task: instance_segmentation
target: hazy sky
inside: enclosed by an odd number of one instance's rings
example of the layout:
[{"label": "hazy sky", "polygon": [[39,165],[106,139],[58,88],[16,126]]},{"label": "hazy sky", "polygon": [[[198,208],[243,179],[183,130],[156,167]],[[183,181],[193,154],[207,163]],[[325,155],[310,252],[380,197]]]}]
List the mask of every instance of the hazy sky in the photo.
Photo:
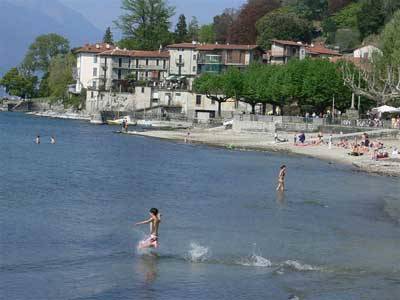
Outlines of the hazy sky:
[{"label": "hazy sky", "polygon": [[[59,1],[72,8],[78,11],[96,26],[102,30],[103,30],[108,26],[112,26],[112,21],[116,19],[121,13],[120,7],[121,5],[121,0],[59,0]],[[196,16],[201,24],[212,22],[213,17],[223,11],[224,8],[237,8],[247,1],[245,0],[170,0],[167,2],[176,7],[176,15],[173,21],[175,22],[179,14],[185,14],[189,20],[192,16]]]}]

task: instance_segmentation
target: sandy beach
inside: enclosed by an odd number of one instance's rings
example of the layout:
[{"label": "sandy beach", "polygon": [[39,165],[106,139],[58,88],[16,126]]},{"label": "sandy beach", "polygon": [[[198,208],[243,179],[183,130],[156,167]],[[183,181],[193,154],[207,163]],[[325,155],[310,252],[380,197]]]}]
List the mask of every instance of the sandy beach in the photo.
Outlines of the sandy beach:
[{"label": "sandy beach", "polygon": [[[273,133],[254,133],[250,132],[242,133],[236,132],[230,129],[227,130],[219,128],[217,129],[192,129],[188,139],[188,130],[182,130],[167,131],[163,130],[152,130],[143,132],[129,131],[128,134],[144,136],[181,142],[198,143],[212,146],[223,147],[234,150],[246,150],[263,151],[284,152],[290,154],[304,155],[332,162],[340,163],[353,166],[357,170],[384,175],[400,177],[400,157],[378,160],[372,160],[372,151],[362,156],[357,157],[348,155],[351,150],[332,145],[330,150],[327,144],[302,146],[295,145],[293,139],[295,133],[279,133],[279,140],[287,139],[287,142],[275,142]],[[398,138],[389,138],[371,139],[374,141],[379,141],[385,144],[385,150],[391,154],[394,147],[400,148],[400,139]],[[307,134],[307,141],[310,142],[317,140],[317,133],[312,134]],[[333,139],[338,141],[339,135],[334,135]],[[324,140],[327,140],[327,135]]]}]

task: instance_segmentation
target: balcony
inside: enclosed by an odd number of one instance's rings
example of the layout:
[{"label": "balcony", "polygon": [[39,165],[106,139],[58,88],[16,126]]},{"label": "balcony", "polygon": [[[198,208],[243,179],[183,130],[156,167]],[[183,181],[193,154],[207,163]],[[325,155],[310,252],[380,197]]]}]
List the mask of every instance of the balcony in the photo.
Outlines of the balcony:
[{"label": "balcony", "polygon": [[139,65],[133,64],[132,66],[131,64],[131,69],[144,70],[167,70],[167,65],[163,66],[163,64],[158,65]]},{"label": "balcony", "polygon": [[222,55],[215,55],[207,54],[205,55],[199,56],[198,61],[199,64],[222,64]]},{"label": "balcony", "polygon": [[178,59],[177,57],[176,61],[176,65],[180,66],[184,66],[184,60],[182,59]]}]

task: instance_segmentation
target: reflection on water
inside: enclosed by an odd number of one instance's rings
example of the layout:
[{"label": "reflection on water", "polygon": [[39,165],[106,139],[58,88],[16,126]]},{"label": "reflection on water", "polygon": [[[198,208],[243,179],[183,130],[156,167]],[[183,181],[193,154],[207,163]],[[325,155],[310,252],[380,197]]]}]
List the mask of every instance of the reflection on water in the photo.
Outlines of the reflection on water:
[{"label": "reflection on water", "polygon": [[143,281],[148,285],[150,285],[156,280],[158,272],[158,268],[157,264],[159,259],[157,254],[155,253],[151,253],[149,252],[148,254],[144,254],[139,256],[139,257],[135,262],[134,266],[137,274],[143,277]]}]

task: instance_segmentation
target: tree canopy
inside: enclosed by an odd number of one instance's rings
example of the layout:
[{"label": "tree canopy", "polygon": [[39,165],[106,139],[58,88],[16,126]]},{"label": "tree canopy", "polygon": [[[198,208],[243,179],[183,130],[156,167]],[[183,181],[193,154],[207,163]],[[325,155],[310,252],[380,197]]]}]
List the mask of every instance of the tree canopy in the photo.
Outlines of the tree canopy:
[{"label": "tree canopy", "polygon": [[70,49],[69,45],[69,41],[65,38],[57,34],[51,33],[52,34],[41,35],[36,38],[34,42],[30,45],[28,50],[22,63],[22,69],[27,72],[37,72],[35,71],[47,72],[50,64],[51,59],[60,54],[64,54],[68,53]]},{"label": "tree canopy", "polygon": [[103,42],[105,43],[112,44],[114,43],[113,39],[113,35],[110,27],[107,27],[106,31],[103,38]]},{"label": "tree canopy", "polygon": [[11,95],[25,98],[29,98],[35,96],[35,89],[37,82],[38,78],[36,76],[28,75],[22,73],[16,68],[12,68],[2,77],[0,81],[0,85],[5,87],[7,93]]},{"label": "tree canopy", "polygon": [[122,0],[122,10],[126,13],[119,17],[119,18],[115,23],[122,32],[125,40],[131,40],[126,44],[138,49],[149,50],[154,50],[159,49],[160,45],[165,45],[169,43],[171,39],[171,35],[169,29],[171,24],[170,19],[174,14],[175,7],[169,6],[165,0]]},{"label": "tree canopy", "polygon": [[179,17],[178,23],[176,24],[175,35],[174,35],[176,44],[177,43],[181,43],[187,41],[188,35],[188,31],[187,26],[186,19],[185,15],[181,14]]}]

